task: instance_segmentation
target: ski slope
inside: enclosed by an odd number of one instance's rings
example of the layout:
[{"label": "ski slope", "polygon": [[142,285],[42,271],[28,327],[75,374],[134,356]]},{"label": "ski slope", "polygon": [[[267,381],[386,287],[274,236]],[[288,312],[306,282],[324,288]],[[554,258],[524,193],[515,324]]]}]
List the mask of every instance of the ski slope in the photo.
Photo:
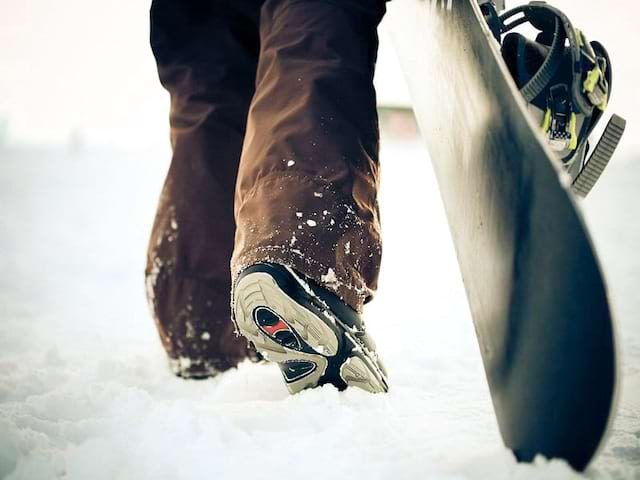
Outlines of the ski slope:
[{"label": "ski slope", "polygon": [[[385,142],[382,150],[383,178],[381,200],[385,250],[379,295],[366,311],[369,326],[388,365],[392,389],[389,394],[374,396],[356,390],[339,393],[330,386],[289,397],[276,366],[248,364],[208,382],[184,381],[170,375],[143,298],[144,249],[168,151],[129,153],[94,150],[73,153],[66,150],[8,149],[1,152],[0,183],[0,479],[90,479],[283,478],[298,476],[322,479],[362,478],[525,479],[581,479],[559,460],[519,466],[501,445],[462,286],[436,187],[422,144]],[[626,385],[617,422],[606,450],[588,473],[590,478],[640,478],[640,412],[639,397],[640,337],[635,313],[640,305],[634,291],[640,274],[640,259],[634,249],[640,240],[640,230],[628,221],[633,212],[611,207],[619,200],[630,206],[640,174],[637,152],[625,152],[629,155],[615,164],[586,207],[609,274],[623,337]]]}]

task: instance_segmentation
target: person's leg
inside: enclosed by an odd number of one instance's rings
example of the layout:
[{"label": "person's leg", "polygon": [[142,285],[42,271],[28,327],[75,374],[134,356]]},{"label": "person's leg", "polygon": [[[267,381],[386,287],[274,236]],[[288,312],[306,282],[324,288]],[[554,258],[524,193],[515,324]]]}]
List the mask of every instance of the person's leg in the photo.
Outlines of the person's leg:
[{"label": "person's leg", "polygon": [[235,211],[237,226],[232,268],[234,279],[247,267],[258,262],[268,262],[286,265],[334,292],[357,312],[370,299],[376,287],[381,253],[378,211],[376,196],[379,182],[377,113],[373,77],[378,44],[377,26],[384,12],[384,2],[379,0],[343,2],[316,0],[267,0],[262,7],[260,22],[261,45],[255,95],[251,105],[236,191]]},{"label": "person's leg", "polygon": [[328,383],[340,389],[355,386],[376,393],[388,390],[386,374],[358,313],[376,288],[381,252],[377,198],[379,180],[378,153],[378,130],[373,76],[377,49],[377,25],[385,9],[382,1],[266,0],[261,11],[260,30],[261,45],[255,94],[251,106],[236,190],[235,210],[237,225],[234,255],[232,261],[234,314],[238,330],[269,360],[278,363],[290,393]]},{"label": "person's leg", "polygon": [[187,377],[206,377],[234,366],[247,356],[247,342],[235,334],[230,318],[229,295],[231,284],[229,261],[232,253],[235,227],[233,213],[234,189],[249,104],[253,94],[259,45],[258,28],[259,2],[246,0],[218,1],[154,0],[151,10],[151,41],[162,85],[169,91],[171,99],[170,123],[173,158],[162,192],[148,250],[146,274],[148,296],[162,341],[177,374]]}]

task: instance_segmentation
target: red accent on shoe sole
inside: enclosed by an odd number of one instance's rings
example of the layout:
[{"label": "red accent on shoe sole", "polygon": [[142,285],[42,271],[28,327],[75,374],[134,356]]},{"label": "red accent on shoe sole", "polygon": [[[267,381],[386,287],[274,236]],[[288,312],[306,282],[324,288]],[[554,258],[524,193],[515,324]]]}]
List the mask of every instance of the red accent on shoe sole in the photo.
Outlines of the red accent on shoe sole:
[{"label": "red accent on shoe sole", "polygon": [[286,331],[291,332],[291,330],[287,324],[280,318],[279,321],[274,325],[269,326],[261,325],[260,327],[264,332],[273,337],[277,333],[281,331]]}]

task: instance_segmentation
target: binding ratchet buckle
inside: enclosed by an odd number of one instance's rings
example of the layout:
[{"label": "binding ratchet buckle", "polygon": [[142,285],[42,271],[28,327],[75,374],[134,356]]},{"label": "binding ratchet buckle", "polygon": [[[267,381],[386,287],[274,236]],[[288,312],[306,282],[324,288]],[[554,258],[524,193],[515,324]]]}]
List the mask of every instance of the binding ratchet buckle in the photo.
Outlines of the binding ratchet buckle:
[{"label": "binding ratchet buckle", "polygon": [[609,91],[609,86],[605,74],[607,67],[605,58],[598,56],[594,67],[587,74],[583,84],[583,90],[592,104],[602,111],[606,109],[608,101]]},{"label": "binding ratchet buckle", "polygon": [[543,131],[547,137],[549,146],[554,150],[558,151],[569,150],[575,150],[578,144],[577,125],[577,119],[576,115],[573,111],[569,91],[566,85],[562,84],[558,84],[550,89],[547,105],[542,127]]}]

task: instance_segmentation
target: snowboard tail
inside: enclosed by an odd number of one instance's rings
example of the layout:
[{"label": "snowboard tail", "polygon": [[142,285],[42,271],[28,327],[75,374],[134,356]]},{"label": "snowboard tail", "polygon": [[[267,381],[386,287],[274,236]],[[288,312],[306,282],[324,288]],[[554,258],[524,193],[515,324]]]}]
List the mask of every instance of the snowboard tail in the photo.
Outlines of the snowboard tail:
[{"label": "snowboard tail", "polygon": [[411,91],[417,119],[427,143],[451,231],[479,343],[498,423],[504,441],[520,460],[530,461],[538,454],[566,459],[575,469],[584,469],[597,451],[607,430],[613,409],[616,386],[616,350],[614,333],[605,284],[594,248],[572,194],[566,172],[545,145],[527,115],[523,101],[504,64],[492,34],[482,16],[475,0],[396,0],[388,5],[392,36]]}]

